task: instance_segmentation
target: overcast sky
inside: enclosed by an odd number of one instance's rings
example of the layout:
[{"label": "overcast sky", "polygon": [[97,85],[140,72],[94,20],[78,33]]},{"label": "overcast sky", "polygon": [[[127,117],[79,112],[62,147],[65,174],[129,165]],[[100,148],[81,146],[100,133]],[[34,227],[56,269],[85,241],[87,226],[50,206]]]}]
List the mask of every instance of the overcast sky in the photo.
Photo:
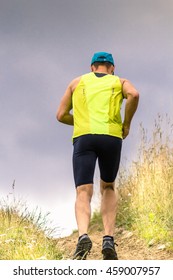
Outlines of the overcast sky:
[{"label": "overcast sky", "polygon": [[[116,74],[131,81],[136,87],[140,93],[140,104],[134,119],[129,137],[124,141],[122,159],[135,154],[139,133],[139,125],[142,121],[144,127],[150,129],[151,124],[158,113],[167,114],[172,118],[173,98],[172,90],[173,62],[173,0],[167,0],[84,0],[0,0],[0,195],[5,196],[9,194],[14,178],[15,180],[15,195],[27,200],[30,206],[38,206],[45,211],[50,211],[54,222],[58,226],[71,229],[76,228],[74,210],[75,191],[74,187],[71,161],[72,151],[72,127],[61,124],[56,121],[55,114],[61,98],[69,82],[77,76],[90,71],[90,63],[93,53],[99,51],[106,51],[113,54],[116,66]],[[96,185],[99,178],[96,171]]]}]

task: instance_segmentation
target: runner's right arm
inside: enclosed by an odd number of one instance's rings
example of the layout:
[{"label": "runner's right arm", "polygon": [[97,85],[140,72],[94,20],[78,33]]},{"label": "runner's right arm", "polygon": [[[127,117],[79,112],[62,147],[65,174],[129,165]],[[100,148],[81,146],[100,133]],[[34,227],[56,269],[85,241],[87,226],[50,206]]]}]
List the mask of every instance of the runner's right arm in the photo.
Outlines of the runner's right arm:
[{"label": "runner's right arm", "polygon": [[138,104],[139,98],[139,94],[135,87],[131,84],[131,82],[125,79],[121,79],[123,91],[123,95],[125,99],[126,97],[125,111],[123,125],[123,139],[124,139],[128,136],[130,128],[131,121],[136,111]]}]

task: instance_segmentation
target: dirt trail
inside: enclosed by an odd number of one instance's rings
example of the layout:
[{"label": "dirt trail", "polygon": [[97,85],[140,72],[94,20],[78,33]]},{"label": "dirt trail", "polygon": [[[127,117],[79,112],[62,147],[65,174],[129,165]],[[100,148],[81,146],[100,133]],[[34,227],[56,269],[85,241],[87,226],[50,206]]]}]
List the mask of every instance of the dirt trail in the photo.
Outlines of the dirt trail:
[{"label": "dirt trail", "polygon": [[[118,245],[116,248],[118,255],[119,260],[173,260],[173,252],[166,251],[165,244],[152,245],[148,248],[144,241],[139,239],[135,234],[135,233],[118,228],[115,233],[115,240]],[[74,233],[67,237],[57,239],[57,246],[62,252],[65,260],[72,259],[78,237],[78,233]],[[102,260],[101,248],[103,232],[96,230],[89,233],[91,239],[93,244],[92,249],[90,253],[87,258],[89,260]]]}]

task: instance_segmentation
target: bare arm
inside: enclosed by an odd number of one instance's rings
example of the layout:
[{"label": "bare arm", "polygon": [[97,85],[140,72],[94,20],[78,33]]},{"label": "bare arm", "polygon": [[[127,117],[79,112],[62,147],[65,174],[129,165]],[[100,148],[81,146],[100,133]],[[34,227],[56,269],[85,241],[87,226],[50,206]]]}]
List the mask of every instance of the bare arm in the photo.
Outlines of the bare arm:
[{"label": "bare arm", "polygon": [[70,111],[72,108],[72,96],[71,83],[67,88],[65,92],[65,93],[62,98],[56,114],[56,117],[58,121],[64,123],[64,124],[73,125],[73,116],[70,112]]},{"label": "bare arm", "polygon": [[123,139],[124,139],[128,136],[132,119],[135,113],[138,106],[139,96],[139,94],[135,87],[131,84],[131,82],[125,79],[121,79],[123,90],[123,94],[125,99],[126,97],[125,112],[123,124]]},{"label": "bare arm", "polygon": [[75,79],[69,84],[69,85],[66,90],[62,98],[56,114],[56,117],[58,121],[68,125],[74,125],[73,115],[70,112],[72,108],[72,96],[73,92],[75,89],[77,85],[80,80],[80,77],[79,77]]}]

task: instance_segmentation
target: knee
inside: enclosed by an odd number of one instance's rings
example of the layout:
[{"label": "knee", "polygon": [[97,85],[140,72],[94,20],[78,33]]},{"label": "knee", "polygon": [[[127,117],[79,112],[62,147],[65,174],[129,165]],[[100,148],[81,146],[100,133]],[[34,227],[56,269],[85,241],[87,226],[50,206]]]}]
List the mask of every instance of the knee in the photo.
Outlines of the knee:
[{"label": "knee", "polygon": [[106,191],[111,191],[109,190],[114,191],[115,187],[114,182],[110,183],[103,183],[102,181],[100,189],[101,194],[102,194]]},{"label": "knee", "polygon": [[77,196],[78,197],[89,198],[87,199],[91,200],[93,193],[93,186],[90,184],[86,184],[88,185],[84,185],[78,186],[76,190]]}]

